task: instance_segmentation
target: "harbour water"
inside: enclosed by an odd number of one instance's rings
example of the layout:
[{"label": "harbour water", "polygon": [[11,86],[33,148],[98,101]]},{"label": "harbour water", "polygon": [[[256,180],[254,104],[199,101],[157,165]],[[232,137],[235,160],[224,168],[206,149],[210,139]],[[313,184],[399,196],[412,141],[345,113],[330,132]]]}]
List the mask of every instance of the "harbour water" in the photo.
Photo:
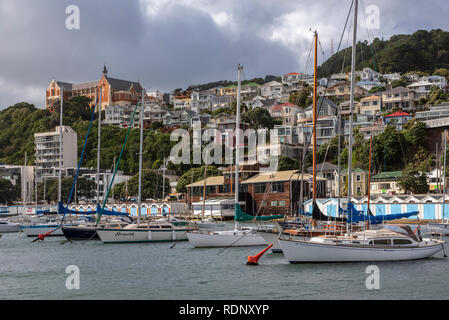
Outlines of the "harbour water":
[{"label": "harbour water", "polygon": [[[255,267],[246,265],[247,256],[260,252],[264,247],[243,247],[226,249],[218,248],[193,248],[187,241],[179,242],[172,248],[173,243],[117,244],[105,245],[101,241],[77,242],[67,242],[64,237],[47,238],[42,242],[34,242],[21,233],[3,235],[0,241],[0,299],[195,299],[203,300],[214,299],[268,299],[425,299],[449,299],[449,258],[434,258],[416,261],[363,263],[289,264],[282,254],[267,252]],[[375,264],[380,270],[380,289],[368,290],[365,283],[369,275],[366,271],[367,266]],[[66,280],[69,275],[66,271],[68,265],[76,265],[80,272],[80,289],[66,289]]]}]

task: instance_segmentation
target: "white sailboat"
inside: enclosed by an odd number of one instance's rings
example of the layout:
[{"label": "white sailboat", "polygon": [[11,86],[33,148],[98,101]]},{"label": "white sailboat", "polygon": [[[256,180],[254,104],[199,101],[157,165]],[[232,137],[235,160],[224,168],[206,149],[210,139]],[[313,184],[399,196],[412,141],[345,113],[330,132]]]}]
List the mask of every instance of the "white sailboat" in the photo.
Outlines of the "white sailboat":
[{"label": "white sailboat", "polygon": [[[234,230],[226,230],[206,232],[188,232],[187,235],[189,242],[195,247],[223,247],[246,246],[258,246],[267,245],[266,241],[257,233],[250,228],[239,227],[236,219],[235,221]],[[234,187],[235,195],[235,210],[237,211],[238,207],[239,185],[239,153],[240,131],[239,133],[240,125],[240,101],[241,79],[241,74],[242,66],[238,65],[238,79],[236,115],[236,150],[235,173],[235,189]]]},{"label": "white sailboat", "polygon": [[[430,257],[444,250],[445,241],[429,239],[418,239],[407,225],[397,226],[387,226],[379,230],[367,230],[355,232],[349,229],[345,235],[323,236],[313,237],[309,240],[291,239],[279,239],[280,245],[285,256],[290,263],[319,262],[348,262],[371,261],[392,261],[422,259]],[[357,14],[358,0],[354,0],[354,27],[352,49],[351,82],[350,111],[350,127],[348,161],[348,205],[351,199],[352,141],[352,113],[354,102],[355,68]],[[314,121],[316,118],[316,68],[317,42],[318,36],[315,31],[315,57],[314,92]],[[314,180],[313,186],[315,195],[316,184]],[[316,135],[315,120],[314,122],[314,136]],[[314,142],[314,157],[316,153],[316,147]]]},{"label": "white sailboat", "polygon": [[435,233],[439,233],[443,235],[448,236],[449,234],[449,218],[445,218],[445,208],[446,186],[446,163],[447,141],[447,130],[444,130],[444,158],[443,165],[444,163],[443,172],[443,200],[442,213],[441,222],[439,223],[429,223],[428,225],[431,231]]},{"label": "white sailboat", "polygon": [[143,129],[144,107],[144,98],[145,92],[143,89],[142,94],[142,102],[140,116],[140,138],[139,161],[139,174],[138,197],[138,216],[137,223],[129,224],[122,228],[98,228],[97,233],[103,243],[138,243],[149,242],[172,241],[187,240],[186,232],[193,230],[193,228],[186,226],[176,226],[172,223],[164,221],[148,222],[141,222],[142,194],[142,166],[143,144]]}]

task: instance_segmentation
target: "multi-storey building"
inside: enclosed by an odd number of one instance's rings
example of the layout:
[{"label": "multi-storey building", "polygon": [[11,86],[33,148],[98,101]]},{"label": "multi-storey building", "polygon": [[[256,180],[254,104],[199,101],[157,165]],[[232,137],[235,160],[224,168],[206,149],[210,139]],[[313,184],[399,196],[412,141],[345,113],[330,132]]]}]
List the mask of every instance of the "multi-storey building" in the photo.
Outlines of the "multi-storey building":
[{"label": "multi-storey building", "polygon": [[46,105],[47,109],[54,111],[58,109],[62,89],[63,95],[63,101],[66,102],[72,97],[77,96],[84,96],[90,98],[92,106],[95,102],[95,98],[101,94],[101,106],[102,110],[106,107],[112,105],[125,105],[136,104],[141,98],[143,88],[141,87],[140,83],[131,81],[112,78],[108,76],[106,66],[103,70],[103,75],[100,80],[76,84],[53,80],[51,81],[49,86],[46,90]]},{"label": "multi-storey building", "polygon": [[372,95],[367,97],[362,98],[358,106],[359,108],[359,113],[369,115],[375,115],[379,112],[380,112],[382,105],[381,106],[382,101],[381,97],[376,95]]},{"label": "multi-storey building", "polygon": [[400,86],[395,88],[382,92],[382,98],[383,106],[386,110],[390,110],[394,108],[400,108],[403,110],[410,110],[415,108],[416,104],[416,99],[415,92],[411,89]]},{"label": "multi-storey building", "polygon": [[[41,182],[43,177],[58,177],[60,161],[60,137],[61,127],[57,125],[55,131],[34,134],[35,140],[35,152],[36,158],[35,162],[36,170],[36,178],[37,182]],[[70,126],[62,126],[62,161],[61,166],[63,170],[68,168],[77,166],[77,134]]]}]

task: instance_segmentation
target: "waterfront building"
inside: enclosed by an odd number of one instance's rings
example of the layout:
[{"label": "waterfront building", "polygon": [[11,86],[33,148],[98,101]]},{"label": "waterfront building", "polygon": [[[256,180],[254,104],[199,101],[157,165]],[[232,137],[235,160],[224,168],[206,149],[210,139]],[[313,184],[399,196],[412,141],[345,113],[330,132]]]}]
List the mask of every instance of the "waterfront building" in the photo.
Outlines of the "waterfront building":
[{"label": "waterfront building", "polygon": [[[368,171],[358,168],[354,168],[351,173],[352,177],[352,189],[355,195],[360,196],[367,195],[368,185]],[[340,175],[340,195],[343,196],[347,195],[348,175],[347,170],[341,170],[340,174],[336,170],[334,174],[335,180],[334,185],[338,191],[338,180]]]},{"label": "waterfront building", "polygon": [[400,177],[402,177],[402,171],[393,171],[389,172],[382,172],[371,177],[371,195],[393,195],[397,194],[404,193],[398,182]]}]

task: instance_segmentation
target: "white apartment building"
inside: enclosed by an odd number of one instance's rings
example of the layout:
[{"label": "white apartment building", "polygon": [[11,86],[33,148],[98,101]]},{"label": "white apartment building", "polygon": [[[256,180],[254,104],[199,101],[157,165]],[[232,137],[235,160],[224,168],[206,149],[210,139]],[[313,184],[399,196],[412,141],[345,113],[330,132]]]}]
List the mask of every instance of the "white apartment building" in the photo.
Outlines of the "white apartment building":
[{"label": "white apartment building", "polygon": [[[35,162],[36,170],[36,178],[37,182],[41,182],[43,177],[58,177],[60,161],[60,139],[61,127],[57,125],[54,132],[34,133],[35,141],[35,150],[36,158]],[[70,126],[62,126],[62,161],[61,166],[63,169],[73,167],[77,167],[77,134]]]}]

